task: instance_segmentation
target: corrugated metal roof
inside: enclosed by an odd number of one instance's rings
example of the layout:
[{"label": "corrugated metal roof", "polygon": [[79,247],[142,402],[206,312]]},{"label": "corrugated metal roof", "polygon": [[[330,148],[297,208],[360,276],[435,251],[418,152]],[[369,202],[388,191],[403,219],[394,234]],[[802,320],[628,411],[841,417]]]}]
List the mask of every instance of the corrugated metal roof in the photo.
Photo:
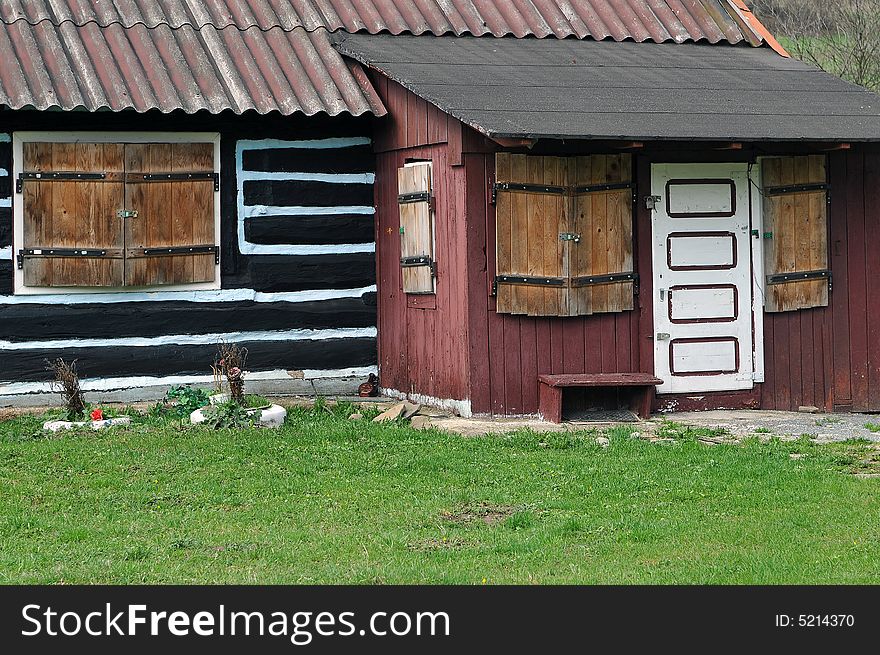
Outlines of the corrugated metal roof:
[{"label": "corrugated metal roof", "polygon": [[187,25],[199,28],[206,26],[270,29],[276,27],[291,30],[301,27],[311,31],[321,28],[351,32],[472,35],[564,37],[665,42],[698,41],[761,44],[764,40],[758,25],[740,0],[3,0],[0,4],[0,20],[7,22],[23,19],[33,24],[46,19],[56,23],[69,21],[76,25],[95,23],[101,26],[116,24],[129,27],[140,23],[150,28],[165,24],[175,28]]},{"label": "corrugated metal roof", "polygon": [[451,115],[489,136],[523,138],[568,138],[700,141],[880,141],[880,96],[797,60],[780,57],[768,48],[713,47],[707,44],[670,44],[602,43],[586,40],[528,39],[334,34],[339,51],[375,69]]},{"label": "corrugated metal roof", "polygon": [[773,42],[739,0],[0,0],[0,52],[12,54],[0,67],[0,103],[12,108],[111,109],[209,111],[304,113],[386,114],[385,109],[358,63],[346,62],[329,44],[329,31],[408,34],[562,37],[666,42],[696,41],[761,44]]},{"label": "corrugated metal roof", "polygon": [[330,45],[327,30],[241,29],[231,26],[221,30],[205,24],[199,30],[187,25],[174,29],[163,23],[151,28],[139,23],[127,28],[115,23],[102,27],[93,21],[79,26],[69,21],[60,22],[18,20],[0,25],[0,52],[9,53],[0,67],[0,103],[11,108],[113,110],[132,109],[143,112],[154,108],[164,112],[181,109],[189,114],[203,109],[215,114],[228,109],[238,114],[251,109],[262,114],[274,111],[287,115],[299,112],[310,115],[325,111],[328,115],[372,113],[383,116],[387,111],[358,63],[345,61]]}]

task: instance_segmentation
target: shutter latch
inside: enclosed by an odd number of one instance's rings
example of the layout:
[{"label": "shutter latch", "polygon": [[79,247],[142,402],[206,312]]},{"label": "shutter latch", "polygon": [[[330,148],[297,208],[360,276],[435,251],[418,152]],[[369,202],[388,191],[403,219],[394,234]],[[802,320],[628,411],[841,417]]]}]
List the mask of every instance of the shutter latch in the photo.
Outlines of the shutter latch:
[{"label": "shutter latch", "polygon": [[581,234],[577,233],[568,232],[564,232],[559,234],[559,239],[563,241],[571,241],[577,243],[579,243],[581,239]]},{"label": "shutter latch", "polygon": [[117,213],[117,217],[122,219],[131,218],[137,218],[138,214],[137,210],[118,210]]}]

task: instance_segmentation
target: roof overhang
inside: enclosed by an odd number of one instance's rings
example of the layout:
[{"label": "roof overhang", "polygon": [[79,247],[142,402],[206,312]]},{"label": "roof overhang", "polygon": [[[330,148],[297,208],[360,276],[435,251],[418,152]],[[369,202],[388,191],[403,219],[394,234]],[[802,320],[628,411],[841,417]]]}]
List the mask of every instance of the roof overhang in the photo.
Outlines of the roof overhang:
[{"label": "roof overhang", "polygon": [[769,47],[565,40],[335,34],[334,45],[339,52],[383,74],[488,137],[510,139],[591,139],[595,140],[755,142],[766,141],[820,142],[880,141],[880,96],[798,61],[781,56]]}]

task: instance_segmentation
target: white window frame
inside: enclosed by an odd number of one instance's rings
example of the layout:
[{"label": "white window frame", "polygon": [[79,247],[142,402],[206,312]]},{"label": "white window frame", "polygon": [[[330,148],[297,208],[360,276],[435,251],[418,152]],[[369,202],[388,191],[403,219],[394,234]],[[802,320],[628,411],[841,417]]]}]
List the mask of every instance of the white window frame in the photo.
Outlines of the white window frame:
[{"label": "white window frame", "polygon": [[[112,131],[108,132],[40,131],[20,131],[12,134],[12,154],[13,162],[12,177],[15,181],[23,170],[23,143],[37,142],[42,143],[108,143],[133,144],[156,143],[213,143],[214,170],[220,173],[220,132],[138,132]],[[38,287],[25,285],[23,271],[13,264],[14,278],[13,291],[14,295],[75,294],[91,294],[141,292],[152,290],[161,291],[183,291],[216,290],[221,288],[220,260],[215,264],[214,281],[188,284],[110,287]],[[24,248],[23,219],[23,193],[13,193],[13,263],[17,252]],[[220,192],[218,188],[214,193],[214,218],[215,244],[220,245],[221,234],[220,223]]]}]

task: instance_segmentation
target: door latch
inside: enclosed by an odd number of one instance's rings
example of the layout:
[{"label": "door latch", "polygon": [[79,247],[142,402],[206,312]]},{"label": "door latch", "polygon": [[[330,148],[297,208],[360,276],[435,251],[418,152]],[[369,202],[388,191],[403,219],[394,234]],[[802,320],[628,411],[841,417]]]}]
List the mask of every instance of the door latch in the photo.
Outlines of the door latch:
[{"label": "door latch", "polygon": [[581,235],[577,233],[564,232],[559,234],[559,239],[563,241],[572,241],[576,243],[579,243],[581,239]]},{"label": "door latch", "polygon": [[660,332],[656,333],[656,340],[661,341],[666,341],[670,339],[670,334],[668,333],[667,333]]},{"label": "door latch", "polygon": [[658,204],[661,200],[661,196],[657,195],[649,195],[645,197],[645,208],[652,211],[655,210]]},{"label": "door latch", "polygon": [[117,212],[117,216],[122,219],[131,218],[137,218],[138,214],[137,210],[120,210]]}]

